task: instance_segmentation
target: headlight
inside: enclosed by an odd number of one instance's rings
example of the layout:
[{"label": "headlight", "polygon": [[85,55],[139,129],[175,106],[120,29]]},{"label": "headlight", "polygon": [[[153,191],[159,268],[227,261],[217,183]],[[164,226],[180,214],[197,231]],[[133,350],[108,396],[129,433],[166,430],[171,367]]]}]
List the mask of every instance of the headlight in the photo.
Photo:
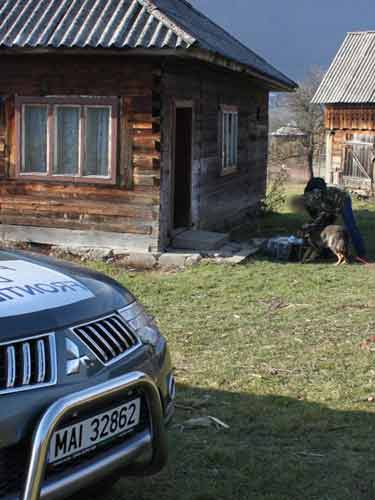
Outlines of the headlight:
[{"label": "headlight", "polygon": [[142,343],[151,345],[155,348],[161,336],[159,330],[152,317],[147,314],[142,305],[137,302],[133,302],[132,304],[119,311],[119,313],[133,330],[142,342]]}]

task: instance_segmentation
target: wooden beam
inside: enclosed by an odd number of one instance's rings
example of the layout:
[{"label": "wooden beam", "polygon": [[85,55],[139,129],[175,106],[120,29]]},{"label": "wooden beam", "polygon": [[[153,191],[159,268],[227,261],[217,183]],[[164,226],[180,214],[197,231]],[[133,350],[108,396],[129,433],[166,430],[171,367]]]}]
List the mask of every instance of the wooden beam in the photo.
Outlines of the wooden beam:
[{"label": "wooden beam", "polygon": [[99,231],[88,231],[37,227],[23,226],[18,226],[3,224],[0,227],[0,237],[2,241],[21,242],[29,242],[58,246],[71,247],[105,248],[124,251],[124,253],[131,252],[148,252],[157,250],[157,239],[153,236],[147,236],[130,234]]}]

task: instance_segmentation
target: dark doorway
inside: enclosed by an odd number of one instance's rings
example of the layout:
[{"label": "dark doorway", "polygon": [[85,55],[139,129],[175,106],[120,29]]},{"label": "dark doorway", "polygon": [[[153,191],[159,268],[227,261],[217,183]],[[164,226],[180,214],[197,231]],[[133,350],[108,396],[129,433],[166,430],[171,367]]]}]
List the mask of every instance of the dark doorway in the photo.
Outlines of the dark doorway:
[{"label": "dark doorway", "polygon": [[175,134],[175,153],[174,170],[173,193],[173,229],[191,226],[191,193],[192,171],[192,125],[193,113],[191,107],[176,107]]}]

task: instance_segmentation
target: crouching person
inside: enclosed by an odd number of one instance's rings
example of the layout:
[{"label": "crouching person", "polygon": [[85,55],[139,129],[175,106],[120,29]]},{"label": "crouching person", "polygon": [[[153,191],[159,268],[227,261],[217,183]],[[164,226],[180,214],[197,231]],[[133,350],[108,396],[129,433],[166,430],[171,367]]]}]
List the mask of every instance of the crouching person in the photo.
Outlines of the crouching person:
[{"label": "crouching person", "polygon": [[303,234],[321,233],[329,226],[334,226],[338,218],[341,214],[345,227],[345,229],[349,235],[353,246],[357,255],[356,259],[362,263],[366,263],[366,253],[363,239],[358,227],[356,221],[352,208],[352,201],[350,195],[345,191],[335,187],[328,187],[322,178],[312,178],[307,185],[303,196],[292,199],[292,207],[299,209],[304,208],[310,216],[313,221],[303,226]]}]

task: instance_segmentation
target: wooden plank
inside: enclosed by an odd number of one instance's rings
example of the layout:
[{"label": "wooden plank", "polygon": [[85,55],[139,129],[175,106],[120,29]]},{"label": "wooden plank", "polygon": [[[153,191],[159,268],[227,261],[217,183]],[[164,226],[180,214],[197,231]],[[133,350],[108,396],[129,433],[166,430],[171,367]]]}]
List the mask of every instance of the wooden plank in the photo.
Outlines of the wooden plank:
[{"label": "wooden plank", "polygon": [[149,121],[134,121],[132,124],[132,128],[138,130],[150,130],[152,131],[154,125],[152,121],[151,120]]},{"label": "wooden plank", "polygon": [[144,122],[153,123],[151,124],[157,123],[155,124],[160,123],[160,117],[156,116],[153,115],[152,112],[147,113],[143,113],[133,109],[134,127],[137,128],[138,124]]},{"label": "wooden plank", "polygon": [[151,176],[160,179],[160,173],[159,169],[155,168],[153,164],[152,163],[151,168],[149,165],[143,166],[137,166],[139,165],[134,166],[134,175],[137,176],[143,175],[147,176]]},{"label": "wooden plank", "polygon": [[132,127],[134,128],[134,139],[137,143],[143,141],[141,140],[148,141],[151,143],[160,142],[161,136],[160,131],[157,132],[152,129],[148,129],[144,128],[140,129]]},{"label": "wooden plank", "polygon": [[158,246],[157,234],[151,236],[147,235],[138,235],[132,234],[101,231],[83,230],[76,230],[57,228],[49,228],[11,225],[5,224],[0,224],[0,239],[3,241],[33,242],[43,244],[62,246],[118,249],[127,252],[147,252],[156,250]]},{"label": "wooden plank", "polygon": [[153,158],[149,156],[139,155],[134,155],[133,158],[133,169],[138,168],[151,170],[155,168],[156,169],[158,170],[160,168],[160,164],[158,163],[158,159]]},{"label": "wooden plank", "polygon": [[0,210],[16,207],[21,211],[26,210],[33,210],[37,213],[44,212],[74,214],[83,214],[115,216],[123,216],[141,218],[145,220],[154,220],[154,213],[155,207],[148,207],[132,205],[124,205],[105,202],[96,203],[93,201],[76,200],[67,202],[66,201],[49,199],[36,199],[25,196],[18,196],[17,198],[1,197],[0,206]]},{"label": "wooden plank", "polygon": [[160,152],[155,150],[154,146],[150,147],[146,147],[142,145],[142,146],[135,144],[133,149],[134,153],[135,156],[139,156],[148,157],[152,159],[160,159]]},{"label": "wooden plank", "polygon": [[51,198],[60,199],[78,199],[102,201],[110,201],[114,203],[122,203],[148,206],[157,204],[159,197],[157,193],[134,190],[130,191],[116,187],[88,185],[77,185],[70,183],[49,183],[12,180],[8,180],[0,182],[0,194],[3,196],[14,196],[21,195],[34,197],[37,199],[41,197],[47,199]]},{"label": "wooden plank", "polygon": [[156,143],[157,141],[152,137],[148,137],[144,134],[140,135],[135,135],[134,133],[133,138],[133,143],[134,151],[137,152],[141,151],[152,152],[156,149]]},{"label": "wooden plank", "polygon": [[160,183],[160,176],[154,175],[143,175],[134,173],[134,185],[141,186],[158,186]]},{"label": "wooden plank", "polygon": [[133,132],[132,125],[131,102],[130,98],[122,98],[122,105],[121,128],[120,137],[121,135],[120,163],[120,169],[123,173],[124,185],[129,190],[133,188],[133,163],[132,159],[133,155]]},{"label": "wooden plank", "polygon": [[153,231],[152,226],[147,226],[143,224],[137,225],[137,222],[121,223],[115,223],[92,221],[77,221],[58,218],[56,219],[45,218],[40,216],[30,216],[14,215],[6,213],[0,213],[0,220],[1,224],[16,225],[23,225],[40,227],[61,228],[68,228],[74,230],[89,230],[108,231],[122,233],[127,233],[145,235],[151,235]]}]

